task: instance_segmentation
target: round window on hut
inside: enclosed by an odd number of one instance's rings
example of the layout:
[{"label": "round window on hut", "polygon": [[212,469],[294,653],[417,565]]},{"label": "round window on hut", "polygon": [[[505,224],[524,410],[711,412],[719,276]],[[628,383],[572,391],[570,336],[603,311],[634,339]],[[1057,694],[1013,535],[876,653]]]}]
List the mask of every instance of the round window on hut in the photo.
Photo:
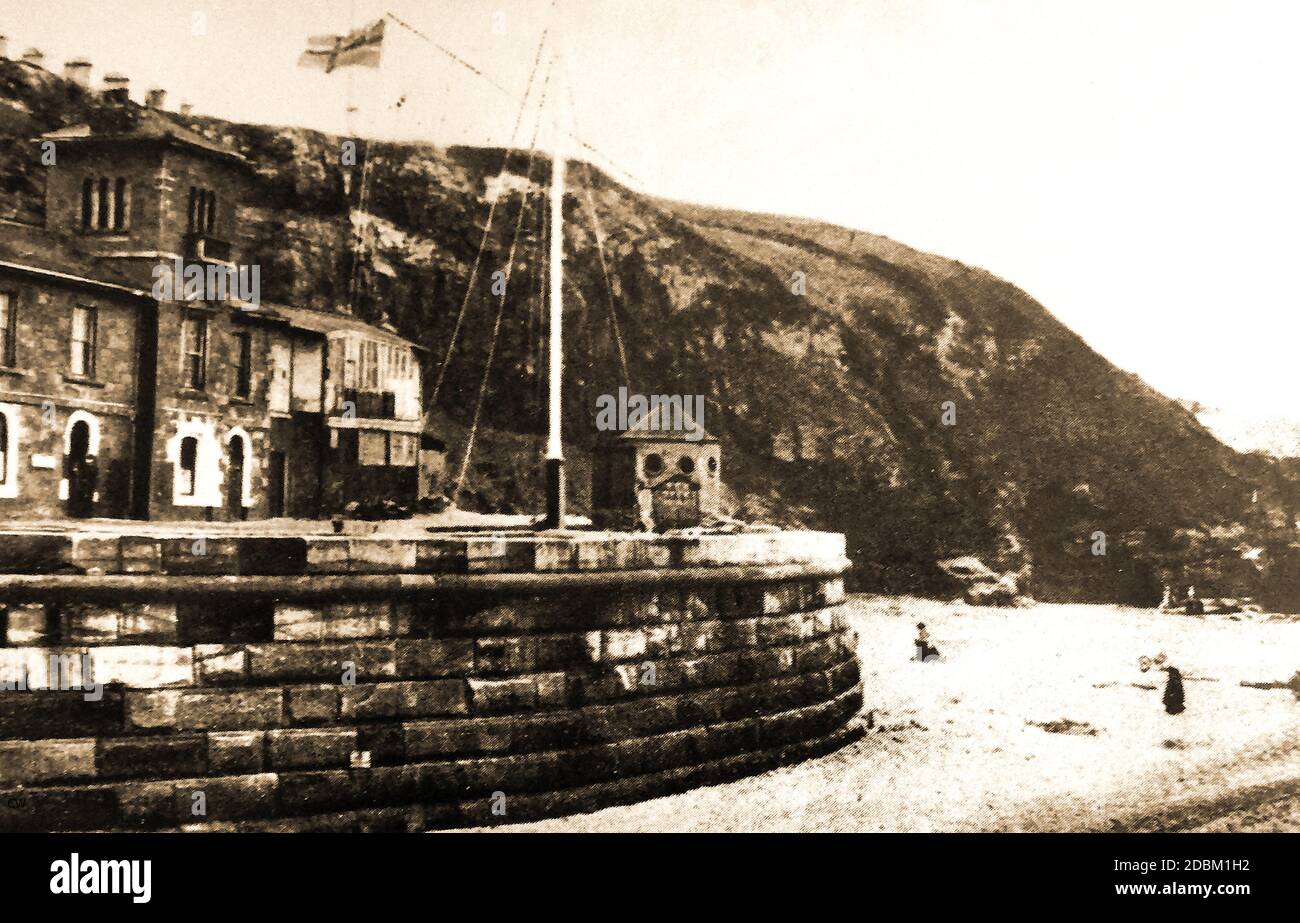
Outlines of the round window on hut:
[{"label": "round window on hut", "polygon": [[716,457],[711,456],[708,460],[708,470],[710,474],[716,474],[718,469],[718,461]]},{"label": "round window on hut", "polygon": [[690,456],[682,456],[679,460],[678,466],[682,473],[689,475],[695,470],[695,462]]},{"label": "round window on hut", "polygon": [[656,453],[651,453],[645,457],[643,464],[643,469],[646,474],[652,476],[661,472],[664,467],[664,462],[662,456]]}]

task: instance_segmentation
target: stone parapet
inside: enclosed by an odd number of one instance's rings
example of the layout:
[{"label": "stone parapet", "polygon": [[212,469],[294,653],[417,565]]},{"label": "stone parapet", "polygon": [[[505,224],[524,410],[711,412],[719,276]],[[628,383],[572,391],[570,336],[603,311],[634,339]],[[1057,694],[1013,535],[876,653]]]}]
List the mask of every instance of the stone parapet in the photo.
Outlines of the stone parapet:
[{"label": "stone parapet", "polygon": [[[832,534],[788,533],[725,536],[441,536],[432,539],[222,538],[193,555],[193,538],[47,536],[12,546],[0,535],[1,679],[13,687],[0,692],[0,830],[260,829],[408,830],[511,822],[596,808],[719,781],[830,750],[851,738],[862,695],[853,633],[842,617],[843,538]],[[297,551],[280,558],[273,543],[292,541]]]}]

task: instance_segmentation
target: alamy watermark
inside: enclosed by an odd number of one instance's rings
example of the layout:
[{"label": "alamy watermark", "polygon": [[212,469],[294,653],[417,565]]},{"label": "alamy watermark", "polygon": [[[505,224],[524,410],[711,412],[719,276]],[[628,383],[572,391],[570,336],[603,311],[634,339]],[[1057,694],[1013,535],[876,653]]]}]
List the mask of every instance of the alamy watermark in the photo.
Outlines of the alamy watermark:
[{"label": "alamy watermark", "polygon": [[627,387],[619,387],[617,395],[603,394],[596,398],[596,428],[601,431],[623,431],[639,428],[644,422],[650,432],[681,432],[687,441],[698,441],[705,437],[704,420],[705,400],[703,395],[657,395],[629,394]]},{"label": "alamy watermark", "polygon": [[152,270],[153,281],[152,296],[157,301],[211,301],[215,302],[237,299],[255,308],[260,305],[260,267],[255,265],[218,264],[206,262],[186,262],[177,256],[171,264],[160,262]]},{"label": "alamy watermark", "polygon": [[[78,689],[84,690],[84,700],[93,702],[100,701],[103,695],[103,684],[93,680],[93,665],[91,656],[87,653],[80,654],[80,670],[77,669],[76,658],[71,654],[52,654],[48,658],[48,683],[44,688],[48,691],[68,691]],[[23,664],[21,676],[13,679],[5,678],[0,680],[0,691],[27,691],[41,688],[31,683],[26,664]]]}]

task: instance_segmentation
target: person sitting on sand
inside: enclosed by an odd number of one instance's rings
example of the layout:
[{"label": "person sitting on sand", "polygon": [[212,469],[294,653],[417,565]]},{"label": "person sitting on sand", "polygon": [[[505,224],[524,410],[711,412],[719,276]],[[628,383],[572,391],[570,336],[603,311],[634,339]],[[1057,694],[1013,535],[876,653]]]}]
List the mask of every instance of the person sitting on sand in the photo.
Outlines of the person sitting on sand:
[{"label": "person sitting on sand", "polygon": [[938,658],[939,654],[939,650],[931,645],[928,632],[924,623],[917,623],[918,632],[914,644],[917,651],[915,659],[921,662],[925,662],[932,657]]}]

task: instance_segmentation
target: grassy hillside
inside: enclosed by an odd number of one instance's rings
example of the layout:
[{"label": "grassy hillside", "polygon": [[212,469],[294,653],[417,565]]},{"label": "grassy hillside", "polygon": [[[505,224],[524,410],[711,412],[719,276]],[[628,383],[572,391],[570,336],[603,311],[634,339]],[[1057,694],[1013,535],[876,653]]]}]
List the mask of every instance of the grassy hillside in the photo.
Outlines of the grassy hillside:
[{"label": "grassy hillside", "polygon": [[[936,589],[935,559],[971,551],[1004,568],[1034,565],[1034,592],[1049,598],[1149,600],[1163,578],[1237,590],[1260,573],[1238,576],[1241,548],[1266,545],[1279,561],[1295,538],[1284,522],[1297,505],[1295,482],[1278,476],[1269,459],[1239,455],[1206,432],[1189,411],[1109,364],[1018,288],[981,270],[907,248],[889,239],[811,221],[699,207],[640,195],[577,163],[566,207],[567,284],[565,426],[575,445],[575,497],[586,502],[583,451],[593,432],[596,396],[623,383],[610,316],[612,300],[635,391],[706,395],[705,426],[722,440],[731,510],[742,516],[846,531],[860,586],[881,590]],[[534,192],[502,199],[461,336],[432,418],[458,461],[493,329],[490,273],[505,268],[519,208],[525,207],[487,409],[466,502],[510,508],[539,506],[541,221],[549,164],[496,150],[381,143],[369,147],[369,200],[364,214],[338,168],[340,140],[317,132],[190,118],[184,124],[236,146],[258,166],[259,190],[240,215],[247,261],[261,263],[264,298],[325,308],[345,303],[355,272],[358,314],[391,324],[428,349],[435,367],[446,351],[489,207],[486,182],[503,170],[534,181]],[[0,214],[40,220],[42,176],[27,137],[79,118],[94,101],[61,80],[0,61]],[[604,230],[609,289],[597,249],[591,203]],[[1089,554],[1095,531],[1107,533],[1107,555]],[[956,425],[942,424],[943,406],[952,401]],[[353,234],[361,238],[359,266],[351,265]]]}]

